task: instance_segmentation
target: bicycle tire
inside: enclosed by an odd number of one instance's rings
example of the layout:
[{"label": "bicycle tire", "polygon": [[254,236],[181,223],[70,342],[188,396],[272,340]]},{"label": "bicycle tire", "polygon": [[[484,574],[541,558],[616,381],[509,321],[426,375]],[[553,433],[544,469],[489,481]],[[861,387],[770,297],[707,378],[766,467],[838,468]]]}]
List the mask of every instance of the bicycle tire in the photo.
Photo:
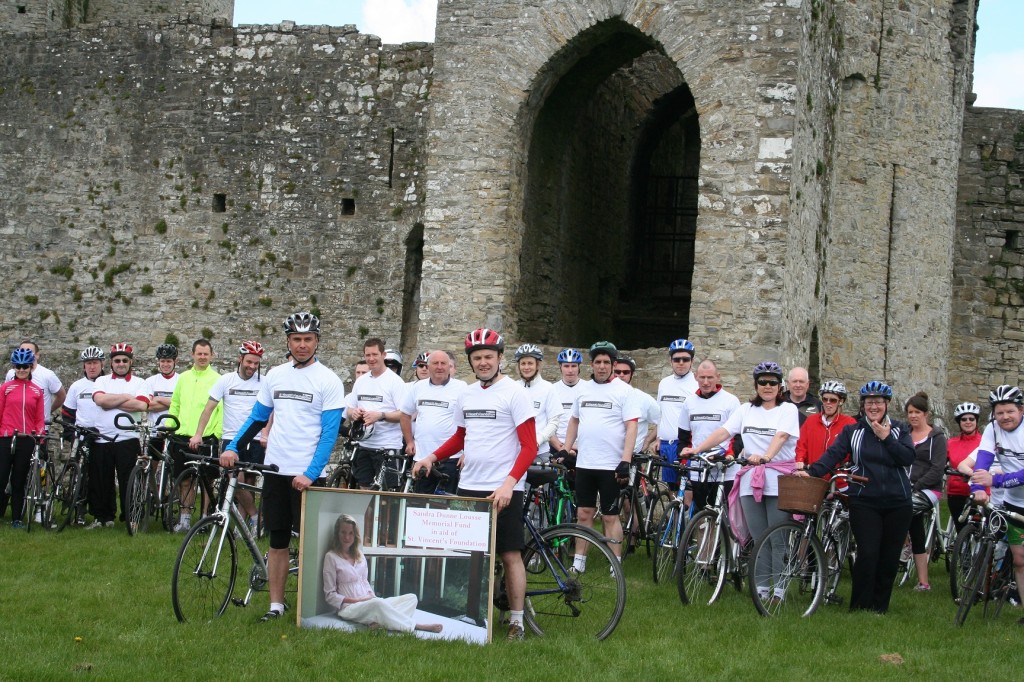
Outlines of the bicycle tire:
[{"label": "bicycle tire", "polygon": [[960,599],[962,589],[966,582],[967,576],[973,563],[973,559],[978,550],[981,540],[981,529],[975,523],[969,523],[963,527],[957,536],[950,554],[949,584],[952,598],[956,601]]},{"label": "bicycle tire", "polygon": [[[171,518],[175,528],[180,521],[183,511],[189,514],[189,522],[192,527],[198,523],[202,516],[202,512],[206,495],[203,487],[200,483],[198,469],[191,467],[187,467],[175,478],[170,495],[169,505]],[[191,496],[191,508],[183,508],[182,499],[187,499]]]},{"label": "bicycle tire", "polygon": [[23,511],[24,525],[27,532],[31,531],[34,520],[36,508],[41,495],[40,474],[40,465],[38,461],[34,461],[30,466],[24,489],[25,491],[24,498]]},{"label": "bicycle tire", "polygon": [[203,519],[191,528],[180,548],[173,571],[171,596],[174,613],[179,622],[208,622],[223,614],[233,594],[237,573],[237,553],[234,536],[231,532],[221,533],[224,524],[215,515]]},{"label": "bicycle tire", "polygon": [[[748,578],[749,593],[760,615],[767,617],[782,617],[795,614],[805,617],[813,614],[823,600],[827,575],[823,550],[817,536],[805,534],[803,526],[793,521],[786,521],[772,527],[756,541],[751,554]],[[773,547],[780,553],[781,565],[776,573],[772,573],[773,562],[771,558]]]},{"label": "bicycle tire", "polygon": [[[576,633],[582,630],[602,641],[614,631],[624,611],[626,600],[626,585],[621,563],[601,537],[591,530],[576,524],[551,526],[540,534],[543,548],[532,539],[523,552],[524,565],[534,569],[526,571],[525,621],[532,632],[539,636],[556,636]],[[573,548],[578,541],[590,542],[586,570],[578,574],[571,571]],[[549,570],[545,557],[550,561],[551,566]]]},{"label": "bicycle tire", "polygon": [[834,595],[840,582],[852,532],[848,521],[841,519],[831,528],[826,530],[822,544],[828,575],[826,583],[826,597]]},{"label": "bicycle tire", "polygon": [[125,498],[126,507],[125,512],[125,524],[128,535],[133,536],[146,530],[148,526],[146,478],[148,473],[143,465],[136,464],[129,475]]},{"label": "bicycle tire", "polygon": [[165,455],[165,457],[160,464],[160,483],[158,489],[160,497],[158,501],[160,509],[161,524],[166,531],[173,533],[177,520],[173,512],[171,502],[173,497],[175,477],[173,475],[173,466],[169,457]]},{"label": "bicycle tire", "polygon": [[652,576],[655,584],[667,584],[674,577],[680,533],[679,526],[684,523],[682,507],[676,507],[666,516],[662,517],[659,523],[659,527],[655,534],[654,547],[652,557]]},{"label": "bicycle tire", "polygon": [[74,522],[78,505],[78,499],[80,480],[81,476],[79,463],[70,459],[63,468],[57,482],[57,514],[60,520],[58,532],[62,531]]},{"label": "bicycle tire", "polygon": [[726,579],[726,565],[727,549],[718,517],[719,512],[705,509],[694,516],[687,525],[677,551],[676,582],[680,600],[683,605],[713,604],[720,595]]},{"label": "bicycle tire", "polygon": [[960,592],[960,600],[954,622],[956,626],[962,627],[971,609],[977,601],[985,599],[985,582],[988,576],[988,567],[990,563],[993,547],[987,540],[983,540],[980,549],[975,555],[970,569],[964,583],[964,588]]},{"label": "bicycle tire", "polygon": [[666,488],[657,487],[656,493],[648,496],[647,513],[642,524],[642,537],[644,541],[648,557],[652,556],[656,549],[657,530],[662,519],[669,514],[676,498],[675,494]]}]

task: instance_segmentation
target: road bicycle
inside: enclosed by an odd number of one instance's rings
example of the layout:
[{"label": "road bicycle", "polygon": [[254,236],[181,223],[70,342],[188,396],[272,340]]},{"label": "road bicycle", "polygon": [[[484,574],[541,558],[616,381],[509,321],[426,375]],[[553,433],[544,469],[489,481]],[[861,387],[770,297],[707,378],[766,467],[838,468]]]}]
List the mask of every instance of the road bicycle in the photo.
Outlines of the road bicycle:
[{"label": "road bicycle", "polygon": [[19,436],[33,438],[33,447],[29,462],[28,474],[24,490],[24,524],[26,531],[30,532],[34,523],[46,529],[52,529],[58,527],[52,521],[55,496],[55,481],[58,473],[56,464],[48,456],[47,446],[48,440],[56,440],[56,437],[36,433],[20,434],[14,430],[11,441],[12,459],[15,445]]},{"label": "road bicycle", "polygon": [[557,462],[548,462],[535,462],[528,471],[525,499],[528,514],[535,527],[542,530],[550,526],[576,522],[576,510],[575,497],[568,480],[568,468]]},{"label": "road bicycle", "polygon": [[[924,501],[927,500],[928,508],[922,513],[925,531],[925,550],[931,563],[938,561],[940,557],[945,557],[945,564],[948,572],[950,565],[950,551],[955,540],[956,534],[954,520],[950,516],[943,526],[941,519],[941,502],[933,504],[924,492],[913,493],[921,499],[920,506],[924,507]],[[900,558],[897,576],[897,584],[901,586],[905,584],[911,576],[916,576],[916,566],[915,559],[908,541]]]},{"label": "road bicycle", "polygon": [[[238,475],[243,472],[277,472],[277,466],[241,463],[237,466],[223,469],[218,485],[220,489],[219,502],[213,510],[192,526],[182,543],[173,569],[171,595],[174,614],[180,622],[201,622],[210,621],[222,615],[230,603],[240,607],[248,607],[255,593],[266,589],[268,580],[267,555],[257,544],[257,540],[234,501],[235,494],[239,489],[254,490],[255,486],[243,482]],[[248,570],[247,591],[242,598],[233,597],[239,570],[238,542],[243,545],[252,562]],[[293,541],[289,551],[289,580],[298,575],[298,559],[297,536],[293,532]],[[217,466],[217,459],[196,455],[187,455],[207,466]]]},{"label": "road bicycle", "polygon": [[97,442],[110,440],[101,435],[98,430],[92,427],[81,427],[61,419],[58,423],[63,427],[61,435],[61,451],[63,451],[63,441],[70,439],[71,444],[68,457],[61,466],[55,480],[54,505],[54,519],[58,524],[58,533],[71,525],[85,525],[89,491],[89,463],[92,445]]},{"label": "road bicycle", "polygon": [[184,466],[173,482],[170,489],[164,519],[172,531],[185,532],[201,519],[209,509],[217,505],[217,497],[214,482],[220,474],[218,459],[213,456],[215,445],[208,443],[201,443],[195,453],[187,452],[189,439],[181,436],[167,435],[166,443],[174,442],[180,449],[186,460]]},{"label": "road bicycle", "polygon": [[864,483],[869,479],[840,470],[828,481],[811,477],[779,476],[778,506],[780,510],[803,515],[803,519],[785,521],[772,527],[760,538],[755,541],[752,549],[748,575],[748,585],[752,601],[760,614],[767,617],[791,615],[810,616],[816,611],[830,588],[834,590],[842,563],[837,557],[841,549],[839,539],[832,537],[830,530],[825,533],[825,544],[832,546],[827,551],[818,535],[826,496],[835,496],[837,485],[846,480]]},{"label": "road bicycle", "polygon": [[[1016,598],[1018,594],[1012,566],[1012,555],[1006,543],[1006,532],[1010,520],[1019,525],[1024,525],[1024,515],[986,503],[977,507],[979,515],[976,524],[970,524],[961,530],[965,546],[973,549],[973,556],[969,567],[963,576],[958,596],[958,607],[954,621],[957,626],[962,626],[973,606],[979,603],[983,604],[983,616],[998,618],[1006,602]],[[954,552],[954,562],[966,559],[967,555]],[[962,567],[957,564],[957,570],[962,572]]]},{"label": "road bicycle", "polygon": [[707,472],[703,467],[690,467],[685,463],[673,462],[666,460],[660,460],[655,463],[660,467],[673,469],[678,473],[679,489],[658,521],[652,536],[653,551],[652,556],[653,579],[655,583],[667,584],[673,576],[677,561],[677,550],[680,545],[685,528],[693,510],[684,502],[684,497],[692,484],[688,477],[689,472],[697,472],[703,479]]},{"label": "road bicycle", "polygon": [[353,470],[353,461],[359,439],[366,437],[362,421],[357,421],[350,426],[345,440],[339,451],[339,456],[328,463],[327,487],[338,489],[357,489],[358,485],[355,480]]},{"label": "road bicycle", "polygon": [[666,514],[673,500],[673,495],[667,484],[657,479],[658,470],[654,469],[655,462],[665,461],[646,453],[636,453],[630,464],[627,486],[621,491],[619,499],[620,519],[623,530],[624,551],[628,556],[642,541],[649,557],[654,553],[654,541],[659,525]]},{"label": "road bicycle", "polygon": [[[119,429],[136,433],[139,441],[140,451],[137,461],[128,478],[125,500],[125,519],[128,536],[147,531],[152,517],[160,515],[165,530],[173,531],[176,519],[171,510],[171,491],[173,484],[172,464],[167,454],[169,439],[165,437],[177,430],[181,424],[174,415],[162,414],[153,425],[146,418],[136,421],[129,413],[121,413],[115,416],[115,426]],[[154,434],[163,439],[164,447],[163,452],[150,452],[150,440]]]}]

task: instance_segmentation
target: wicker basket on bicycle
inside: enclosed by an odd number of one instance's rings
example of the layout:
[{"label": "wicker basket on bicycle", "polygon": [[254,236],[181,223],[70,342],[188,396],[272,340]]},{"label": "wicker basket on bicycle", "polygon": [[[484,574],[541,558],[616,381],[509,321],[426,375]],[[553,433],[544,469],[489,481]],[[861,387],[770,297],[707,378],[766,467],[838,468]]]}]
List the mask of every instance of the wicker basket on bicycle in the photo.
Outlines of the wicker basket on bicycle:
[{"label": "wicker basket on bicycle", "polygon": [[778,509],[785,512],[803,514],[815,514],[819,512],[829,487],[829,482],[819,478],[788,475],[778,477]]}]

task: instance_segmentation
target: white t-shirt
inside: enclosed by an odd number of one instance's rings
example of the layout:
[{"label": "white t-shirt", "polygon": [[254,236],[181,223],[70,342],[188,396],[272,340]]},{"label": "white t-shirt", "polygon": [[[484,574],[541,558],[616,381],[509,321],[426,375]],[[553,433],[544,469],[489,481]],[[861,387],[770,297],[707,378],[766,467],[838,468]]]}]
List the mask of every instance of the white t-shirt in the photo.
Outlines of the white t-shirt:
[{"label": "white t-shirt", "polygon": [[[1024,469],[1024,422],[1012,432],[1006,431],[994,422],[986,426],[978,449],[995,453],[994,462],[990,469],[1000,468],[1003,473],[1010,474]],[[1000,490],[1004,493],[1001,501],[1017,506],[1024,506],[1024,486],[1009,488],[991,488],[993,493]],[[1002,452],[996,449],[997,440]]]},{"label": "white t-shirt", "polygon": [[229,441],[234,439],[238,431],[248,418],[256,401],[263,383],[257,371],[249,380],[243,380],[237,370],[220,376],[209,392],[209,398],[222,403],[222,440]]},{"label": "white t-shirt", "polygon": [[657,394],[657,398],[661,411],[661,417],[658,427],[658,439],[665,441],[676,441],[678,437],[678,429],[680,414],[683,404],[696,393],[699,387],[692,372],[689,372],[681,377],[674,374],[671,374],[660,381]]},{"label": "white t-shirt", "polygon": [[[103,393],[112,394],[128,394],[148,401],[149,397],[146,381],[140,377],[130,374],[122,378],[111,373],[106,375],[98,377],[94,383],[93,396]],[[119,441],[137,439],[137,432],[119,429],[115,425],[116,415],[124,413],[122,409],[104,409],[100,408],[96,416],[96,426],[102,435],[107,438]],[[144,413],[139,412],[130,413],[137,423]]]},{"label": "white t-shirt", "polygon": [[[697,393],[682,405],[679,427],[692,433],[692,443],[694,447],[700,444],[716,429],[723,426],[734,411],[740,408],[740,401],[736,396],[724,390],[720,390],[709,398],[703,398]],[[734,464],[725,470],[725,480],[730,481],[734,480],[738,465]],[[698,473],[691,473],[691,480],[699,480]],[[716,474],[713,473],[711,481],[717,480]]]},{"label": "white t-shirt", "polygon": [[[386,369],[376,378],[369,372],[356,379],[351,393],[347,396],[345,406],[350,409],[356,408],[387,413],[398,410],[402,404],[408,387],[391,369]],[[373,424],[373,430],[369,438],[365,438],[359,442],[360,446],[369,449],[397,449],[402,447],[401,424],[379,420]]]},{"label": "white t-shirt", "polygon": [[578,382],[572,386],[567,385],[561,380],[552,383],[552,392],[557,405],[561,407],[562,411],[562,416],[556,431],[556,435],[560,441],[564,442],[566,436],[568,421],[571,415],[574,402],[582,385],[583,381]]},{"label": "white t-shirt", "polygon": [[317,361],[298,369],[290,362],[275,368],[262,378],[258,402],[273,408],[273,423],[267,445],[265,463],[278,465],[280,474],[291,476],[303,475],[312,460],[322,434],[321,421],[323,411],[343,408],[344,387],[341,381],[333,371]]},{"label": "white t-shirt", "polygon": [[642,407],[634,389],[616,377],[607,383],[599,384],[592,380],[581,382],[582,386],[572,409],[572,416],[579,419],[576,449],[578,453],[577,467],[587,469],[614,470],[622,460],[625,442],[626,422],[640,419]]},{"label": "white t-shirt", "polygon": [[[791,435],[775,456],[774,461],[791,461],[795,459],[795,449],[800,430],[798,409],[791,403],[782,403],[768,411],[749,402],[743,404],[733,412],[723,426],[731,436],[742,434],[744,449],[748,456],[761,455],[765,453],[777,432],[781,431]],[[764,494],[777,497],[778,491],[777,481],[780,473],[766,467]],[[753,495],[749,476],[744,476],[741,480],[740,495]]]},{"label": "white t-shirt", "polygon": [[[146,379],[147,389],[150,396],[170,399],[173,395],[174,389],[180,375],[176,372],[170,377],[166,377],[162,374],[158,373]],[[168,412],[166,410],[158,412],[150,412],[148,416],[150,423],[155,425],[160,417]]]},{"label": "white t-shirt", "polygon": [[638,422],[636,444],[634,448],[634,453],[638,453],[642,450],[644,442],[647,437],[650,425],[657,425],[660,421],[661,411],[660,407],[655,399],[644,391],[634,388],[636,395],[641,407],[641,416]]},{"label": "white t-shirt", "polygon": [[[36,365],[31,374],[31,382],[43,390],[44,398],[44,416],[49,421],[51,412],[53,396],[61,390],[62,384],[54,372],[41,365]],[[8,370],[5,381],[9,381],[15,378],[15,373],[13,368]]]},{"label": "white t-shirt", "polygon": [[409,387],[401,408],[402,413],[414,418],[413,431],[416,447],[414,459],[418,461],[430,455],[455,433],[454,417],[458,398],[468,386],[464,381],[453,378],[442,384],[433,384],[429,379],[418,381]]},{"label": "white t-shirt", "polygon": [[83,376],[73,383],[68,389],[64,404],[68,408],[76,411],[75,424],[82,427],[96,427],[102,410],[92,399],[95,386],[95,382]]},{"label": "white t-shirt", "polygon": [[562,422],[567,420],[562,407],[553,390],[553,384],[537,376],[528,387],[521,378],[516,382],[525,389],[530,397],[531,403],[535,411],[535,424],[539,442],[537,456],[538,460],[545,461],[549,460],[550,447],[549,436],[541,441],[540,437],[547,428],[552,419],[557,418],[560,426]]},{"label": "white t-shirt", "polygon": [[[509,377],[505,376],[485,389],[477,381],[467,387],[459,397],[454,420],[455,427],[465,427],[464,464],[458,487],[468,490],[492,492],[502,485],[510,473],[521,450],[517,427],[535,416],[532,403],[524,388]],[[525,490],[524,476],[515,486],[515,490]]]}]

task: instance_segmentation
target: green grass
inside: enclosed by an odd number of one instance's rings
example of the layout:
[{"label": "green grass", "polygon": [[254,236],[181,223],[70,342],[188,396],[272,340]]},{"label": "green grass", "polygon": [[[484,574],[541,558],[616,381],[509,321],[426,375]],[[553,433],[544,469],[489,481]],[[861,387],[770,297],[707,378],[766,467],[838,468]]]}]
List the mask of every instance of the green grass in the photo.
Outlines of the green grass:
[{"label": "green grass", "polygon": [[[996,624],[983,622],[980,611],[971,615],[964,630],[952,626],[954,610],[941,564],[932,564],[933,592],[923,594],[897,587],[888,616],[848,612],[844,606],[824,606],[811,619],[776,621],[759,618],[746,595],[728,589],[713,607],[682,607],[673,586],[655,586],[650,579],[650,564],[643,550],[626,560],[629,593],[625,615],[617,630],[603,643],[586,638],[539,639],[528,635],[525,643],[496,642],[488,646],[420,641],[410,636],[377,632],[349,633],[295,628],[293,620],[258,625],[255,621],[267,606],[266,594],[258,595],[247,611],[233,606],[214,624],[179,624],[173,616],[170,600],[171,570],[181,538],[156,530],[130,539],[122,528],[87,531],[72,528],[62,533],[14,531],[6,519],[0,531],[0,647],[8,653],[0,670],[0,679],[66,679],[87,673],[98,679],[148,678],[257,679],[352,677],[429,680],[532,679],[755,679],[759,680],[890,679],[925,676],[929,679],[960,679],[970,667],[989,679],[1018,679],[1023,629],[1014,624],[1021,612],[1009,609]],[[880,661],[881,654],[900,654],[900,666]],[[848,595],[848,583],[839,592]]]}]

